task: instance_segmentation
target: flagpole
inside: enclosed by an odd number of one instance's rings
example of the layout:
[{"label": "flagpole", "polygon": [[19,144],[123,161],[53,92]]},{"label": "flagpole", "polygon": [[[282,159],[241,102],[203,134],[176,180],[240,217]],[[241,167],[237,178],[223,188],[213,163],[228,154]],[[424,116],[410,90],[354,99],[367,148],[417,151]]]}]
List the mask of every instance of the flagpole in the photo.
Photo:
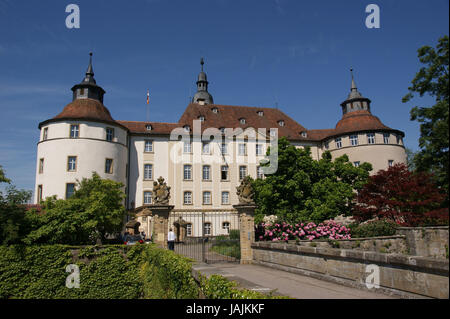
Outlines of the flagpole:
[{"label": "flagpole", "polygon": [[149,122],[149,91],[148,89],[147,96],[147,111],[146,118],[146,122]]}]

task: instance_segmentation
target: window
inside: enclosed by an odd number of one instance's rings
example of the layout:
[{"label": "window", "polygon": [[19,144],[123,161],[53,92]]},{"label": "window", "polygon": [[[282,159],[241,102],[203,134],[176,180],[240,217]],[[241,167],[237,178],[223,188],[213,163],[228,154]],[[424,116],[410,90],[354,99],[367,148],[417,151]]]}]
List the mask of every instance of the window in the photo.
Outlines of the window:
[{"label": "window", "polygon": [[42,201],[43,199],[43,187],[42,185],[38,185],[37,196],[38,202]]},{"label": "window", "polygon": [[258,116],[263,116],[264,114],[264,112],[263,111],[259,111],[257,112]]},{"label": "window", "polygon": [[39,162],[39,174],[42,174],[44,169],[44,158],[41,158]]},{"label": "window", "polygon": [[184,165],[184,180],[191,180],[192,178],[192,166],[190,165]]},{"label": "window", "polygon": [[337,138],[335,139],[336,147],[337,149],[342,148],[342,143],[341,138]]},{"label": "window", "polygon": [[350,135],[350,144],[353,146],[357,146],[358,144],[358,136],[356,135]]},{"label": "window", "polygon": [[209,191],[204,191],[203,194],[203,204],[206,205],[210,205],[211,203],[211,192]]},{"label": "window", "polygon": [[397,144],[400,144],[401,139],[399,135],[394,135],[396,136],[396,140]]},{"label": "window", "polygon": [[79,126],[78,124],[76,125],[71,125],[70,128],[70,138],[78,138],[79,136]]},{"label": "window", "polygon": [[191,191],[187,191],[185,192],[184,193],[184,197],[183,195],[184,200],[184,204],[187,205],[191,205],[192,203],[192,193]]},{"label": "window", "polygon": [[152,129],[152,125],[148,124],[145,126],[147,131],[151,131]]},{"label": "window", "polygon": [[245,143],[242,143],[238,144],[238,155],[246,155],[246,145]]},{"label": "window", "polygon": [[246,124],[246,122],[245,118],[240,118],[242,119],[239,119],[240,124]]},{"label": "window", "polygon": [[202,154],[210,154],[210,142],[202,142]]},{"label": "window", "polygon": [[262,179],[264,177],[263,170],[261,166],[257,166],[257,177],[258,179]]},{"label": "window", "polygon": [[112,128],[106,128],[106,140],[109,141],[113,141],[114,135],[114,129]]},{"label": "window", "polygon": [[283,127],[285,124],[286,123],[282,120],[281,120],[279,121],[278,122],[279,126]]},{"label": "window", "polygon": [[263,155],[263,145],[261,144],[256,144],[256,155]]},{"label": "window", "polygon": [[144,164],[144,180],[152,180],[153,178],[153,165],[151,164]]},{"label": "window", "polygon": [[385,144],[389,144],[389,138],[390,134],[388,133],[383,133],[384,142]]},{"label": "window", "polygon": [[228,166],[221,166],[221,180],[228,180]]},{"label": "window", "polygon": [[183,127],[185,132],[190,132],[190,126],[188,125],[186,125]]},{"label": "window", "polygon": [[375,144],[375,134],[373,133],[368,133],[367,136],[368,144]]},{"label": "window", "polygon": [[226,128],[222,127],[218,129],[221,130],[219,131],[223,134],[225,134],[225,129]]},{"label": "window", "polygon": [[222,225],[222,229],[225,230],[226,234],[229,234],[230,228],[230,223],[228,222],[223,222]]},{"label": "window", "polygon": [[202,174],[203,180],[209,181],[210,179],[211,181],[210,172],[210,166],[208,165],[204,165],[202,170]]},{"label": "window", "polygon": [[150,191],[144,191],[144,199],[143,203],[144,205],[148,205],[152,204],[152,192]]},{"label": "window", "polygon": [[105,173],[112,174],[113,172],[113,159],[106,159],[105,162]]},{"label": "window", "polygon": [[183,152],[186,153],[191,153],[192,151],[192,143],[189,141],[185,141],[184,144]]},{"label": "window", "polygon": [[221,195],[222,195],[221,198],[221,200],[222,204],[226,205],[229,204],[229,192],[227,191],[223,191]]},{"label": "window", "polygon": [[360,161],[355,161],[354,164],[355,167],[359,167],[360,165]]},{"label": "window", "polygon": [[199,116],[198,119],[202,122],[206,121],[205,120],[205,117],[203,116]]},{"label": "window", "polygon": [[210,222],[206,222],[204,225],[204,235],[209,236],[211,235],[211,224]]},{"label": "window", "polygon": [[240,166],[239,169],[239,179],[242,180],[247,176],[247,167],[245,166]]},{"label": "window", "polygon": [[153,152],[153,141],[151,140],[145,140],[145,145],[144,152]]},{"label": "window", "polygon": [[186,236],[192,236],[192,225],[193,224],[190,223],[186,224]]},{"label": "window", "polygon": [[75,156],[69,156],[68,159],[68,165],[67,170],[70,171],[76,171],[76,167],[77,157]]},{"label": "window", "polygon": [[392,167],[394,163],[394,161],[392,160],[388,160],[388,167]]},{"label": "window", "polygon": [[307,132],[303,131],[301,132],[301,136],[306,138],[307,136]]},{"label": "window", "polygon": [[47,140],[48,136],[48,128],[46,128],[48,127],[44,128],[43,135],[43,140]]},{"label": "window", "polygon": [[67,183],[66,186],[66,195],[65,193],[66,199],[67,199],[71,197],[74,193],[75,189],[75,184],[73,183]]},{"label": "window", "polygon": [[221,143],[221,154],[227,154],[227,143]]},{"label": "window", "polygon": [[218,113],[218,109],[216,108],[212,108],[212,112],[217,114]]},{"label": "window", "polygon": [[325,142],[324,145],[326,150],[330,149],[329,148],[329,142]]}]

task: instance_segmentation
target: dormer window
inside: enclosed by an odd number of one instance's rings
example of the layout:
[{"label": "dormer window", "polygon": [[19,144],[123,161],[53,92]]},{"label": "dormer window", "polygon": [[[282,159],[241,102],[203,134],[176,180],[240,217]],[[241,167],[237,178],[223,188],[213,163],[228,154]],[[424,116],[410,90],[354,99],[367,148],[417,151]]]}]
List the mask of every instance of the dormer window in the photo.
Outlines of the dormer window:
[{"label": "dormer window", "polygon": [[299,134],[301,134],[301,136],[306,138],[307,136],[307,132],[305,131],[303,131]]},{"label": "dormer window", "polygon": [[264,113],[263,111],[259,111],[257,112],[258,116],[262,116],[261,117],[265,114]]},{"label": "dormer window", "polygon": [[202,122],[206,121],[205,120],[205,117],[203,116],[199,116],[198,119]]},{"label": "dormer window", "polygon": [[282,120],[281,120],[279,121],[278,122],[279,126],[283,127],[285,124],[286,123]]},{"label": "dormer window", "polygon": [[214,108],[216,107],[212,108],[212,112],[217,114],[218,112],[218,108]]},{"label": "dormer window", "polygon": [[185,132],[190,132],[190,126],[188,125],[186,125],[183,127]]},{"label": "dormer window", "polygon": [[226,128],[222,127],[218,129],[221,130],[219,131],[223,134],[225,134],[225,129]]},{"label": "dormer window", "polygon": [[145,127],[147,131],[151,131],[152,130],[152,126],[149,124],[148,123]]},{"label": "dormer window", "polygon": [[239,119],[240,124],[246,124],[246,122],[245,118],[240,118],[242,119]]}]

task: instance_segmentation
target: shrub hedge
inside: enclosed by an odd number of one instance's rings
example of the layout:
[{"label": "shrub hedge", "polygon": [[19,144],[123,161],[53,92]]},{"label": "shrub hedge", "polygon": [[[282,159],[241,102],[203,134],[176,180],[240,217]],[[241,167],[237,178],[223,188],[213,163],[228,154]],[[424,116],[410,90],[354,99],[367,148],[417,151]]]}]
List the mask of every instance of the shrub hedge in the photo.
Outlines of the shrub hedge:
[{"label": "shrub hedge", "polygon": [[[44,299],[106,299],[171,298],[182,299],[186,298],[195,299],[201,296],[208,298],[253,299],[271,298],[272,296],[237,288],[236,284],[218,275],[213,275],[209,279],[203,278],[198,284],[193,277],[191,260],[167,250],[161,249],[152,244],[128,246],[119,245],[101,246],[78,246],[56,245],[26,246],[22,245],[0,246],[0,298]],[[65,269],[70,264],[78,265],[80,272],[80,288],[66,288],[66,279],[69,275]]]},{"label": "shrub hedge", "polygon": [[352,238],[374,237],[383,236],[391,236],[395,234],[398,227],[396,223],[388,220],[382,219],[384,220],[376,220],[368,222],[364,224],[353,224],[349,225],[350,231],[351,229],[351,234]]}]

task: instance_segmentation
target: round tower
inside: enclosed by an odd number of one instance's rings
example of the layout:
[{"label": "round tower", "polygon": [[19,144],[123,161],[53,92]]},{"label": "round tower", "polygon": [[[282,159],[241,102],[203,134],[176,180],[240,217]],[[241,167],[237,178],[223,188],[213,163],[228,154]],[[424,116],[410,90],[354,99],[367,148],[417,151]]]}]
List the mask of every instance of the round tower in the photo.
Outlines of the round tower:
[{"label": "round tower", "polygon": [[76,186],[77,180],[91,177],[93,172],[97,172],[102,178],[109,179],[120,182],[125,186],[128,155],[127,142],[128,129],[114,120],[109,111],[103,104],[104,90],[96,84],[92,64],[92,53],[90,53],[90,61],[84,78],[81,83],[72,86],[73,95],[72,102],[66,105],[58,115],[39,124],[40,138],[37,147],[37,164],[34,202],[37,203],[49,196],[55,195],[59,198],[63,199],[71,196]]},{"label": "round tower", "polygon": [[208,83],[206,74],[203,70],[204,61],[202,57],[200,62],[201,66],[201,71],[198,76],[198,79],[196,83],[197,85],[197,91],[194,96],[192,100],[192,103],[197,103],[202,105],[207,104],[214,104],[212,95],[208,92]]},{"label": "round tower", "polygon": [[334,158],[347,154],[351,162],[356,166],[365,162],[371,163],[373,167],[372,175],[381,169],[387,169],[388,167],[397,163],[406,163],[406,154],[403,142],[404,134],[403,132],[389,127],[383,124],[378,117],[371,114],[371,100],[363,96],[358,90],[354,78],[352,68],[351,70],[351,77],[352,77],[350,93],[345,101],[341,104],[343,116],[336,126],[333,134],[324,140],[324,150],[329,150]]}]

